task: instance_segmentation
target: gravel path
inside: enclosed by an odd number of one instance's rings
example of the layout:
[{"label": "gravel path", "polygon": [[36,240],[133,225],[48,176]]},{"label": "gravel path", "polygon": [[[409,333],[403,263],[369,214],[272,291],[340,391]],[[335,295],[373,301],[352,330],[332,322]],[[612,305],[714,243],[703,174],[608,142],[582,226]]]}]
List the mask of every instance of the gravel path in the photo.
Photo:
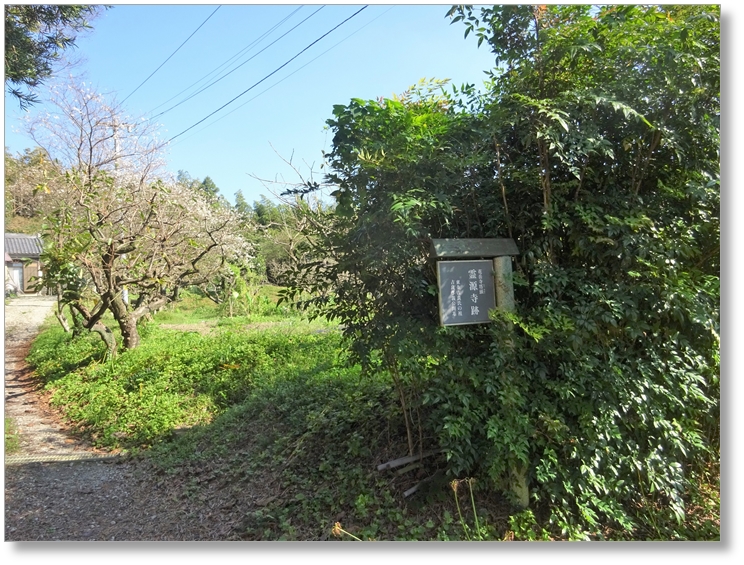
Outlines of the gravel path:
[{"label": "gravel path", "polygon": [[227,539],[237,517],[221,515],[207,504],[182,498],[180,486],[164,477],[155,477],[147,462],[114,457],[98,451],[68,434],[58,414],[47,403],[43,392],[24,361],[31,343],[45,318],[50,314],[54,301],[41,296],[24,296],[12,300],[5,307],[5,416],[13,419],[21,435],[20,452],[5,457],[5,541],[170,541]]}]

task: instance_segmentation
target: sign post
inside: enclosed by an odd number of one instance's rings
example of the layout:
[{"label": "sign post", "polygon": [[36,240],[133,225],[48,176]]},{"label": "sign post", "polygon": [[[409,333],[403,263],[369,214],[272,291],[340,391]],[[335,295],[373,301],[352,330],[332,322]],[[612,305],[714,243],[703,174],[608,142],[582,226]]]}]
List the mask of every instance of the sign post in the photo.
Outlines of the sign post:
[{"label": "sign post", "polygon": [[498,308],[511,312],[515,310],[511,256],[501,256],[493,258],[493,266],[496,290],[496,301]]},{"label": "sign post", "polygon": [[476,260],[474,261],[439,261],[437,271],[439,294],[440,323],[444,326],[489,323],[488,311],[496,307],[493,272],[493,263],[488,260]]},{"label": "sign post", "polygon": [[[508,312],[515,310],[511,256],[520,254],[513,239],[434,239],[431,246],[431,256],[437,260],[437,274],[439,293],[440,322],[442,326],[489,323],[488,310],[498,308]],[[527,466],[515,465],[510,469],[511,479],[510,487],[523,509],[529,505],[529,488],[527,482]],[[514,341],[506,338],[506,346],[514,348]]]}]

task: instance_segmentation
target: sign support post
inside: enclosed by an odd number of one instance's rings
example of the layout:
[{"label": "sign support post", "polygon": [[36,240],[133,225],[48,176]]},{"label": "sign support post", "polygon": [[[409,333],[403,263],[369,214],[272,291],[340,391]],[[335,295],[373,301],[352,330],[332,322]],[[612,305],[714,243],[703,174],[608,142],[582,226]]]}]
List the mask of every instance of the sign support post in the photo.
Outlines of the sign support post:
[{"label": "sign support post", "polygon": [[[434,259],[448,259],[440,263],[438,270],[438,283],[440,294],[440,318],[442,325],[459,325],[487,322],[487,318],[467,315],[467,309],[464,314],[460,305],[462,296],[468,297],[460,283],[470,277],[457,273],[466,272],[478,263],[478,259],[492,258],[496,308],[509,312],[516,311],[513,285],[512,256],[518,254],[516,243],[511,239],[432,239],[431,254]],[[527,481],[527,465],[515,464],[510,468],[510,490],[516,497],[519,505],[523,508],[527,508],[529,504],[529,489]],[[485,285],[481,282],[472,288],[482,292],[486,287],[492,294],[494,289],[490,289],[490,285]],[[507,347],[514,349],[514,339],[506,338]],[[461,265],[451,259],[464,260]]]},{"label": "sign support post", "polygon": [[495,284],[496,290],[496,299],[497,307],[506,311],[513,312],[515,309],[511,256],[500,256],[493,259]]},{"label": "sign support post", "polygon": [[[511,256],[502,256],[493,258],[497,308],[509,312],[515,312],[515,305]],[[516,496],[519,506],[524,509],[529,506],[529,488],[527,482],[527,466],[518,464],[511,467],[510,472],[511,476],[510,489]],[[506,341],[510,349],[514,349],[514,341],[509,337]]]}]

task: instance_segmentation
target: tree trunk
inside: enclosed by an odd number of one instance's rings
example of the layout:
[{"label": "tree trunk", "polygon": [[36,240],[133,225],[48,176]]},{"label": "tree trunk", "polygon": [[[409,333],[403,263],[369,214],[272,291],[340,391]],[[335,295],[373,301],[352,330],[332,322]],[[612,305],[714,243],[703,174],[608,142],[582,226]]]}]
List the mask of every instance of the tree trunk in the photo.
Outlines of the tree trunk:
[{"label": "tree trunk", "polygon": [[64,314],[59,311],[55,310],[54,314],[58,320],[66,333],[70,333],[73,331],[72,330],[64,315]]},{"label": "tree trunk", "polygon": [[110,309],[119,326],[122,335],[123,347],[126,349],[134,349],[140,344],[140,338],[137,327],[137,318],[127,308],[120,294],[111,300]]},{"label": "tree trunk", "polygon": [[62,302],[62,290],[61,285],[57,284],[56,292],[57,298],[57,307],[54,313],[56,317],[64,329],[65,333],[69,333],[72,331],[66,318],[64,314],[64,305]]},{"label": "tree trunk", "polygon": [[139,320],[145,316],[165,306],[169,301],[168,297],[161,295],[151,302],[147,303],[147,300],[133,311],[130,311],[120,296],[116,296],[111,300],[110,309],[119,326],[122,335],[123,345],[124,349],[133,349],[139,346],[140,342],[140,338],[137,325]]},{"label": "tree trunk", "polygon": [[58,293],[57,300],[57,307],[54,313],[56,317],[64,329],[65,333],[70,333],[72,330],[64,314],[64,306],[61,302],[61,298]]},{"label": "tree trunk", "polygon": [[99,335],[106,345],[107,349],[107,355],[110,359],[115,357],[117,352],[117,345],[116,340],[111,330],[101,322],[97,322],[90,330],[91,331],[99,334]]},{"label": "tree trunk", "polygon": [[119,324],[122,333],[123,345],[125,349],[133,349],[139,346],[140,342],[140,338],[137,327],[137,321],[128,316],[123,322]]},{"label": "tree trunk", "polygon": [[84,333],[84,331],[88,330],[85,320],[81,318],[80,312],[71,307],[70,312],[73,324],[72,332],[74,337],[78,337]]}]

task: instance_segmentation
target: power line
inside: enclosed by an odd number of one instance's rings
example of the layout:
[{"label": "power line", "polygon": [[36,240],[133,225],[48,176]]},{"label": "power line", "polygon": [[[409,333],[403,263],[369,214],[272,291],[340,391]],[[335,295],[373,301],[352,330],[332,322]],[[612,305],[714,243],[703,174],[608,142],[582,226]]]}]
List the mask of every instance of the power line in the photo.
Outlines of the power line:
[{"label": "power line", "polygon": [[360,13],[369,6],[365,5],[359,10],[327,32],[315,40],[302,50],[279,67],[267,75],[247,89],[223,105],[194,124],[168,140],[168,143],[202,123],[210,117],[220,111],[275,74],[314,45],[331,33],[340,27]]},{"label": "power line", "polygon": [[273,32],[289,19],[297,12],[303,8],[303,6],[299,6],[287,16],[235,54],[213,70],[181,91],[164,102],[160,104],[150,111],[153,112],[171,101],[202,81],[214,74],[247,51]]},{"label": "power line", "polygon": [[242,63],[211,83],[191,95],[167,109],[149,119],[151,120],[155,119],[186,102],[209,88],[234,72],[241,67],[249,62],[272,46],[316,14],[325,6],[322,6],[307,17],[263,49]]},{"label": "power line", "polygon": [[220,5],[211,13],[173,53],[159,66],[138,86],[120,103],[122,104],[138,90],[161,68],[183,47],[204,24],[220,9],[221,5]]},{"label": "power line", "polygon": [[198,130],[186,139],[190,138],[207,128],[226,118],[246,105],[280,84],[327,53],[372,23],[392,10],[396,6],[391,6],[390,8],[365,24],[320,54],[275,83],[259,93],[236,108]]}]

